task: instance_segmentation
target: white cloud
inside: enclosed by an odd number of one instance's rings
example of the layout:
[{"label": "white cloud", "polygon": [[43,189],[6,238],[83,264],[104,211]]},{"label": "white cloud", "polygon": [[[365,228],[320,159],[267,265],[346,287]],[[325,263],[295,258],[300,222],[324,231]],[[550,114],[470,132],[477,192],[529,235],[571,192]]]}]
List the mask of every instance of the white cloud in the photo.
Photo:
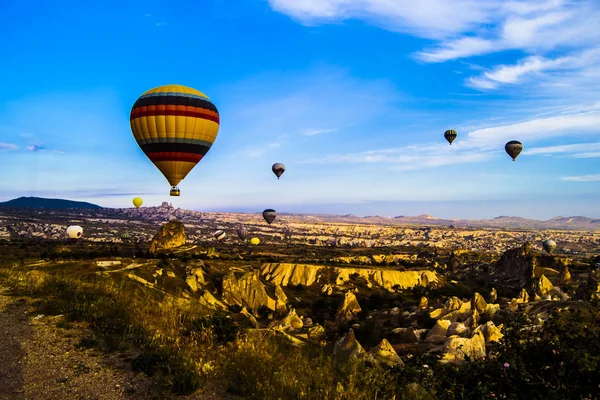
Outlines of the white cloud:
[{"label": "white cloud", "polygon": [[18,149],[18,146],[14,144],[6,143],[0,143],[0,150],[12,151]]},{"label": "white cloud", "polygon": [[471,149],[462,149],[454,145],[451,147],[444,143],[432,143],[393,148],[382,149],[317,158],[311,159],[299,163],[306,164],[349,163],[380,163],[389,164],[392,169],[399,170],[414,170],[448,165],[470,163],[490,160],[496,150],[488,150],[474,151]]},{"label": "white cloud", "polygon": [[312,136],[317,135],[334,132],[335,130],[336,132],[337,128],[332,128],[334,129],[308,129],[301,131],[301,134],[307,136]]},{"label": "white cloud", "polygon": [[167,22],[159,22],[155,24],[157,27],[163,26],[167,25]]},{"label": "white cloud", "polygon": [[581,182],[600,182],[600,174],[591,174],[593,175],[573,176],[563,177],[560,179],[564,181]]},{"label": "white cloud", "polygon": [[34,144],[27,147],[27,149],[28,151],[37,152],[40,150],[44,149],[44,147],[40,144]]},{"label": "white cloud", "polygon": [[491,127],[474,130],[468,134],[468,138],[472,145],[477,146],[496,146],[513,139],[518,139],[526,145],[525,141],[529,140],[532,141],[554,137],[567,136],[571,134],[586,134],[596,135],[600,134],[600,111],[566,115],[560,115],[551,117],[535,119],[507,125]]},{"label": "white cloud", "polygon": [[282,143],[269,143],[258,147],[257,146],[247,147],[244,151],[245,154],[249,157],[255,158],[260,157],[267,153],[271,150],[281,147]]},{"label": "white cloud", "polygon": [[493,11],[498,8],[497,1],[489,0],[421,0],[417,2],[410,0],[269,0],[269,4],[275,10],[288,15],[308,25],[323,22],[348,19],[363,19],[372,21],[387,29],[413,33],[421,37],[430,38],[441,38],[455,35],[490,21]]},{"label": "white cloud", "polygon": [[553,146],[532,148],[523,152],[523,154],[534,155],[545,155],[561,153],[567,153],[586,154],[584,152],[594,151],[596,150],[600,151],[600,143],[596,142],[597,143],[583,143],[564,145]]}]

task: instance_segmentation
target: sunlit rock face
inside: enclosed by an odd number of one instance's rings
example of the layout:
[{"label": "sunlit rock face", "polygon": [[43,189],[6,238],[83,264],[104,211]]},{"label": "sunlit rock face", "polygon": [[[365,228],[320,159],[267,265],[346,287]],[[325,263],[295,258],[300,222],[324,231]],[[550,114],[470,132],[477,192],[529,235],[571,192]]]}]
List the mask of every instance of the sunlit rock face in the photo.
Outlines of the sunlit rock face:
[{"label": "sunlit rock face", "polygon": [[269,296],[264,284],[260,279],[260,273],[257,269],[246,273],[237,280],[232,270],[223,278],[222,287],[222,295],[224,304],[233,305],[245,306],[249,308],[255,313],[263,306],[273,311],[285,312],[287,308],[285,295],[282,290],[276,292],[276,299]]},{"label": "sunlit rock face", "polygon": [[370,286],[375,285],[383,287],[389,291],[393,291],[397,288],[404,289],[411,288],[417,286],[427,286],[439,282],[439,278],[436,272],[427,270],[404,271],[400,271],[388,269],[364,268],[352,268],[330,267],[316,265],[281,263],[266,263],[261,268],[261,274],[267,280],[282,286],[295,285],[300,285],[309,286],[315,283],[320,283],[321,278],[328,273],[334,275],[336,285],[342,285],[350,280],[350,276],[353,275],[364,278]]},{"label": "sunlit rock face", "polygon": [[162,226],[153,238],[149,250],[151,254],[155,254],[161,250],[169,250],[184,245],[186,241],[185,227],[182,223],[176,220],[172,220]]}]

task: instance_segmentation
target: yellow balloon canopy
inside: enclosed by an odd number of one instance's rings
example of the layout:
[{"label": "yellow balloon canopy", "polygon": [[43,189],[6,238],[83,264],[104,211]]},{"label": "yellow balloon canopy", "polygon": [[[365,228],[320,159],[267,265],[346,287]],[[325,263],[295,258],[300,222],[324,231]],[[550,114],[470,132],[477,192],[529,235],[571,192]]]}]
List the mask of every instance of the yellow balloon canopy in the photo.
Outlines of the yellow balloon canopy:
[{"label": "yellow balloon canopy", "polygon": [[256,237],[255,237],[251,239],[250,242],[253,245],[258,245],[260,243],[260,239]]},{"label": "yellow balloon canopy", "polygon": [[133,200],[133,203],[136,208],[138,208],[143,204],[143,200],[139,197],[135,197]]},{"label": "yellow balloon canopy", "polygon": [[163,174],[172,187],[170,194],[178,196],[180,192],[177,186],[206,154],[214,142],[218,133],[220,119],[218,111],[209,98],[204,94],[192,88],[180,85],[165,85],[150,90],[142,94],[132,107],[130,118],[130,124],[133,135],[139,146],[146,155]]}]

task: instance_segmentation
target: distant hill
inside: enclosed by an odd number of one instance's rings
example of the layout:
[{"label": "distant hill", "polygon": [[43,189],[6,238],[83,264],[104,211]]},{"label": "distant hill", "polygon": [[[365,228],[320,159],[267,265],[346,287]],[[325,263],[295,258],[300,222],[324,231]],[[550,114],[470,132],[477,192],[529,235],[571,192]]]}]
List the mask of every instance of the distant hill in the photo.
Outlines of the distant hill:
[{"label": "distant hill", "polygon": [[359,217],[349,214],[345,215],[289,214],[299,219],[314,222],[333,222],[396,225],[431,226],[451,226],[465,228],[481,228],[485,227],[492,228],[533,229],[565,229],[600,230],[600,219],[594,219],[580,216],[566,217],[558,217],[545,221],[524,218],[511,216],[500,216],[493,219],[471,220],[464,220],[440,219],[426,214],[417,216],[402,216],[391,217],[375,216]]},{"label": "distant hill", "polygon": [[98,205],[86,202],[74,201],[62,199],[56,199],[33,197],[21,197],[19,198],[0,203],[0,207],[5,208],[33,208],[56,209],[101,209],[102,207]]}]

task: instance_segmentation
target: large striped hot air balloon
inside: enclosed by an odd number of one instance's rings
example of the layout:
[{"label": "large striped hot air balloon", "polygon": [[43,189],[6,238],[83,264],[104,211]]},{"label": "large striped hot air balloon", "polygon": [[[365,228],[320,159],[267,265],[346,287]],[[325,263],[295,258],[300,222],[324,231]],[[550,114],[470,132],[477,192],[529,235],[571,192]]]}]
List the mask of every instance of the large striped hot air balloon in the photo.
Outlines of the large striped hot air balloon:
[{"label": "large striped hot air balloon", "polygon": [[165,85],[150,90],[142,94],[132,107],[130,118],[130,124],[133,135],[141,149],[162,173],[171,185],[170,196],[180,196],[180,191],[177,186],[203,157],[208,151],[214,142],[218,133],[220,117],[217,109],[206,95],[194,89],[180,85]]}]

